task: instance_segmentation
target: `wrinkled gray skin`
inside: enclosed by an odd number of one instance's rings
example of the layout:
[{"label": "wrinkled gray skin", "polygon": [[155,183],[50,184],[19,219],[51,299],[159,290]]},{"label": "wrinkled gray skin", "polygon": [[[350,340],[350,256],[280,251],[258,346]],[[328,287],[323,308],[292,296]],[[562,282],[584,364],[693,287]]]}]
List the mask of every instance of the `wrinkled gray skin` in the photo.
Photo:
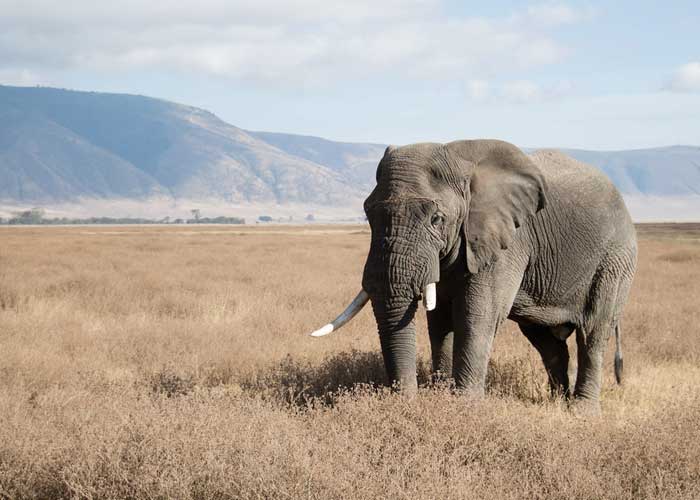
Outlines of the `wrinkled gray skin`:
[{"label": "wrinkled gray skin", "polygon": [[[363,287],[370,296],[389,380],[410,393],[417,388],[414,314],[425,284],[437,282],[437,308],[427,314],[434,372],[454,376],[457,388],[476,396],[483,395],[487,366],[495,333],[506,317],[514,320],[542,357],[553,393],[569,396],[567,337],[575,330],[578,349],[578,373],[573,394],[575,407],[587,413],[598,413],[604,350],[611,333],[616,332],[619,346],[619,322],[636,266],[637,245],[634,227],[619,192],[601,172],[555,151],[539,151],[529,157],[513,145],[502,141],[478,140],[441,144],[425,143],[387,149],[377,168],[377,185],[363,205],[373,232],[363,276]],[[622,360],[616,357],[616,376],[621,377]]]}]

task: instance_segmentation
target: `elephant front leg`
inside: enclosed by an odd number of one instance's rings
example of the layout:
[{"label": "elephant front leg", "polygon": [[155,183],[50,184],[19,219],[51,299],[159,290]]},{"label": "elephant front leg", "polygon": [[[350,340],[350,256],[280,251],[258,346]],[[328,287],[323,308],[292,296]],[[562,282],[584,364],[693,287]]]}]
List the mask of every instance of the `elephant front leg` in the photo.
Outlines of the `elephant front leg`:
[{"label": "elephant front leg", "polygon": [[496,331],[502,321],[489,304],[479,304],[472,300],[467,299],[460,301],[455,301],[453,305],[453,323],[455,328],[453,354],[453,374],[457,388],[470,396],[479,398],[484,396],[488,364]]},{"label": "elephant front leg", "polygon": [[435,310],[427,312],[428,328],[431,346],[433,378],[435,382],[452,377],[453,351],[453,336],[451,301],[439,301]]}]

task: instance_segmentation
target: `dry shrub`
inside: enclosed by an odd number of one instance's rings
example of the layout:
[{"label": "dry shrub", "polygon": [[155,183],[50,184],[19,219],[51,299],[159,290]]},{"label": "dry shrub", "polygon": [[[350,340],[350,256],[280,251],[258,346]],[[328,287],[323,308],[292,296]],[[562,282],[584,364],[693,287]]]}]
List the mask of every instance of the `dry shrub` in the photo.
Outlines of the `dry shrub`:
[{"label": "dry shrub", "polygon": [[486,384],[487,392],[492,395],[504,397],[511,397],[526,401],[538,403],[544,402],[548,397],[549,391],[541,363],[530,358],[516,357],[511,358],[501,357],[489,361]]},{"label": "dry shrub", "polygon": [[385,380],[384,366],[380,353],[353,351],[336,354],[316,365],[308,361],[297,361],[288,356],[277,364],[257,371],[242,381],[241,388],[253,394],[258,394],[285,404],[298,405],[302,407],[317,404],[332,404],[337,395],[356,386],[379,387]]},{"label": "dry shrub", "polygon": [[488,397],[475,402],[453,392],[449,383],[431,383],[428,367],[429,352],[423,312],[418,317],[419,395],[412,401],[383,387],[384,371],[372,314],[366,309],[341,332],[318,340],[305,334],[329,319],[356,294],[369,237],[365,228],[271,229],[171,228],[0,228],[0,498],[572,498],[577,499],[700,498],[700,334],[697,301],[700,291],[700,247],[695,240],[696,228],[656,226],[643,228],[638,275],[623,319],[624,386],[613,384],[611,351],[606,360],[602,418],[575,419],[561,403],[549,399],[545,373],[538,357],[513,323],[507,322],[497,336],[488,374]]},{"label": "dry shrub", "polygon": [[700,252],[695,250],[687,249],[678,250],[662,254],[657,258],[661,261],[669,262],[674,263],[687,263],[700,261]]},{"label": "dry shrub", "polygon": [[188,374],[183,375],[179,374],[171,367],[166,367],[154,373],[150,377],[150,382],[152,390],[155,394],[164,395],[170,397],[189,394],[194,389],[196,384],[192,376]]},{"label": "dry shrub", "polygon": [[4,310],[11,309],[17,309],[19,306],[19,295],[16,290],[8,286],[0,286],[0,309]]}]

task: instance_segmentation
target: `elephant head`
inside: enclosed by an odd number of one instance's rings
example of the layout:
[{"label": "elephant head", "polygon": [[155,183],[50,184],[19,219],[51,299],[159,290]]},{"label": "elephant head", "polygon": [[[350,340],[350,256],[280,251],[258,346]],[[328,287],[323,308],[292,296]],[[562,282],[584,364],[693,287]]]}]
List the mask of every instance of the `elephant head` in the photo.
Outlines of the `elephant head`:
[{"label": "elephant head", "polygon": [[421,295],[428,310],[435,306],[435,283],[439,282],[441,271],[459,269],[464,274],[478,273],[498,258],[500,252],[508,247],[518,228],[546,204],[546,186],[539,168],[519,149],[505,141],[477,140],[442,144],[426,143],[400,147],[388,147],[377,168],[377,185],[363,205],[373,234],[362,280],[362,290],[350,307],[333,322],[312,334],[316,336],[327,334],[341,326],[370,300],[378,327],[383,357],[390,382],[398,382],[409,391],[417,388],[414,315]]}]

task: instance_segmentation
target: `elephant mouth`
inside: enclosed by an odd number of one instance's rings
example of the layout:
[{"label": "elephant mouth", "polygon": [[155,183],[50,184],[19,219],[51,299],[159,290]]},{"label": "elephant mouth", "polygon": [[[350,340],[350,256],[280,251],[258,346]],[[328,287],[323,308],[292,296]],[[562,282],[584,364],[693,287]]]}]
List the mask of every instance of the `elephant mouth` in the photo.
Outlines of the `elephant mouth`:
[{"label": "elephant mouth", "polygon": [[[331,322],[312,332],[309,336],[318,337],[327,335],[338,330],[350,321],[360,312],[370,299],[369,294],[362,288],[353,301],[346,307],[344,311]],[[436,306],[437,299],[435,282],[430,282],[424,288],[422,296],[423,305],[427,311],[432,311]]]}]

